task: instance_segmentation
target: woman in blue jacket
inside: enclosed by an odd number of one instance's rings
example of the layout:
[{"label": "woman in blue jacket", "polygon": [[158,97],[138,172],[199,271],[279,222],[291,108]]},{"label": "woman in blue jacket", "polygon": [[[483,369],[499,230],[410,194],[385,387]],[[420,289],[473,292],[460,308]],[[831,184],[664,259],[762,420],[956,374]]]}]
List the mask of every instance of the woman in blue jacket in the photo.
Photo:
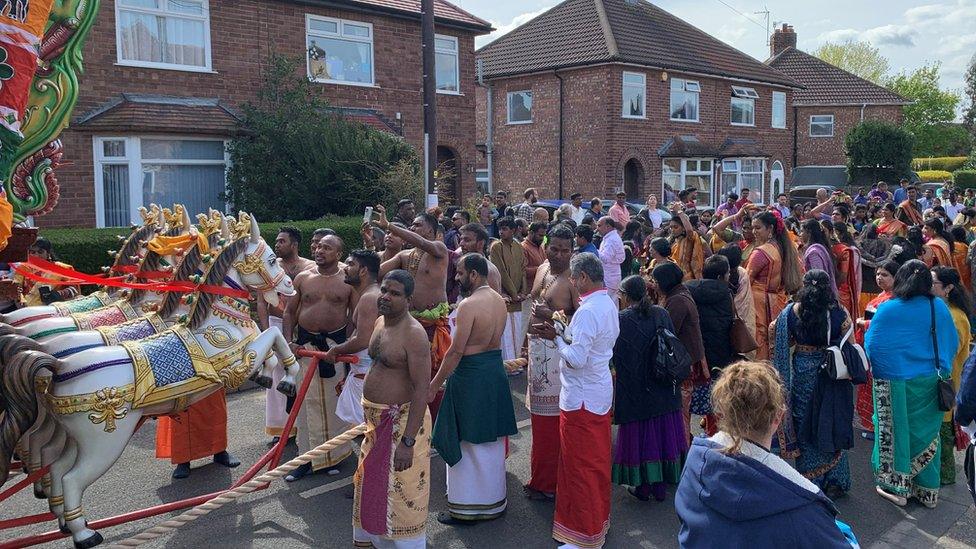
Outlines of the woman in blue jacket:
[{"label": "woman in blue jacket", "polygon": [[772,439],[787,410],[781,381],[775,371],[764,363],[740,362],[726,368],[713,388],[712,405],[719,419],[719,432],[710,438],[695,437],[677,491],[675,504],[681,523],[679,542],[683,548],[735,548],[788,547],[792,549],[809,548],[850,548],[850,543],[835,522],[836,508],[818,487],[769,450]]}]

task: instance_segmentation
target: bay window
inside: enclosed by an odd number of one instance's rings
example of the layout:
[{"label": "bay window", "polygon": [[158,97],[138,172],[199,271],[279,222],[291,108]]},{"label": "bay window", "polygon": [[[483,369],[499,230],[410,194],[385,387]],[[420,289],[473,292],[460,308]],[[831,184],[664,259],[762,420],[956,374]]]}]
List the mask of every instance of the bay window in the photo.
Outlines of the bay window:
[{"label": "bay window", "polygon": [[138,207],[152,203],[168,207],[175,203],[183,203],[191,214],[205,212],[210,208],[226,210],[225,200],[227,159],[224,140],[202,138],[130,137],[99,137],[94,140],[96,220],[98,227],[126,226],[130,223],[139,221]]}]

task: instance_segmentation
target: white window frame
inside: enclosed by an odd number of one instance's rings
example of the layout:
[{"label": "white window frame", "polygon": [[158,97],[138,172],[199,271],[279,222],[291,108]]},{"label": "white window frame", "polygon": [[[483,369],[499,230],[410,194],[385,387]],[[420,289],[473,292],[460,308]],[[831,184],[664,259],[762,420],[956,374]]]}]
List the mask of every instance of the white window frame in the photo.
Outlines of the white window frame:
[{"label": "white window frame", "polygon": [[511,118],[511,103],[512,99],[515,94],[528,94],[531,99],[533,95],[532,89],[527,90],[516,90],[508,92],[506,96],[506,120],[508,125],[512,125],[531,124],[534,119],[534,97],[533,100],[533,105],[529,108],[530,119],[522,121],[513,121]]},{"label": "white window frame", "polygon": [[[366,22],[306,14],[306,23],[304,41],[305,49],[306,73],[307,77],[314,82],[359,87],[377,87],[375,71],[376,65],[376,54],[374,42],[374,29],[372,24]],[[316,77],[312,74],[308,52],[308,41],[310,37],[338,39],[345,41],[370,44],[370,82],[355,82],[322,78]],[[369,38],[347,35],[342,31],[345,24],[368,27],[369,31]],[[311,31],[311,21],[331,22],[337,25],[338,33],[331,33],[320,31]]]},{"label": "white window frame", "polygon": [[747,99],[759,99],[759,94],[753,88],[738,86],[732,86],[732,92],[734,96]]},{"label": "white window frame", "polygon": [[[189,14],[175,13],[159,8],[149,8],[130,6],[122,6],[120,0],[115,0],[115,20],[116,48],[117,58],[116,65],[122,66],[137,67],[190,72],[214,73],[212,66],[212,47],[210,21],[209,0],[203,0],[203,16]],[[122,30],[119,24],[121,11],[134,12],[144,14],[202,21],[204,25],[205,66],[187,65],[126,59],[122,57]]]},{"label": "white window frame", "polygon": [[[830,138],[834,137],[835,129],[835,118],[833,114],[827,115],[810,115],[808,131],[809,137],[814,138]],[[814,118],[829,118],[830,132],[829,134],[813,134],[813,127],[815,123],[819,125],[827,125],[826,121],[815,122]]]},{"label": "white window frame", "polygon": [[[435,34],[435,66],[437,54],[453,54],[455,59],[455,86],[456,90],[444,90],[436,89],[436,93],[448,95],[462,95],[460,76],[460,71],[461,67],[460,62],[459,42],[457,37],[448,35]],[[436,47],[436,40],[448,40],[454,42],[454,50],[441,49]],[[435,68],[435,89],[436,87],[436,66]]]},{"label": "white window frame", "polygon": [[[733,96],[730,101],[730,123],[732,126],[755,127],[755,99],[738,97]],[[737,103],[744,105],[749,105],[752,111],[752,123],[735,122],[732,118],[734,111],[733,106]]]},{"label": "white window frame", "polygon": [[[696,123],[700,122],[701,94],[701,87],[699,81],[682,79],[674,77],[669,85],[669,120],[677,122],[683,122]],[[674,111],[674,106],[672,93],[680,90],[674,90],[670,87],[676,82],[681,82],[681,92],[696,94],[696,118],[692,119],[688,118],[675,118],[671,116]]]},{"label": "white window frame", "polygon": [[[222,164],[225,168],[225,193],[226,191],[226,170],[231,166],[230,155],[227,149],[228,139],[216,137],[202,137],[179,135],[168,135],[141,134],[137,136],[124,136],[114,135],[94,136],[93,141],[94,192],[97,229],[105,227],[105,216],[102,165],[127,165],[129,173],[129,201],[130,223],[140,223],[139,209],[142,205],[143,163],[190,165],[213,165]],[[224,147],[224,157],[222,161],[207,159],[200,160],[180,159],[141,159],[141,139],[185,141],[221,141]],[[124,141],[125,157],[104,157],[104,145],[105,141]],[[233,208],[228,201],[227,214]]]},{"label": "white window frame", "polygon": [[[742,175],[760,175],[760,188],[757,189],[752,186],[748,187],[750,190],[750,196],[759,198],[753,202],[761,203],[764,196],[766,176],[766,159],[761,157],[737,157],[735,158],[726,158],[721,160],[722,170],[719,182],[719,188],[724,193],[730,192],[724,186],[721,180],[726,175],[730,175],[735,174],[735,188],[733,189],[736,194],[740,194],[743,187]],[[761,172],[742,172],[742,165],[745,160],[760,161]],[[735,163],[735,170],[726,171],[726,163]]]},{"label": "white window frame", "polygon": [[[771,127],[777,129],[785,129],[787,124],[786,107],[786,98],[787,94],[785,92],[773,91],[772,93],[771,106]],[[782,124],[778,126],[776,116],[777,108],[781,108],[782,114]]]},{"label": "white window frame", "polygon": [[[637,72],[623,71],[621,79],[622,86],[621,105],[621,114],[624,119],[647,119],[647,93],[646,74]],[[636,116],[628,113],[629,102],[626,101],[627,89],[634,90],[640,86],[641,96],[641,109],[642,115]],[[631,83],[626,83],[627,76],[635,76],[641,79],[641,84]]]},{"label": "white window frame", "polygon": [[[678,173],[679,177],[680,189],[677,185],[673,189],[676,194],[687,188],[686,176],[703,176],[707,175],[709,178],[709,205],[714,206],[715,200],[715,181],[716,163],[717,159],[708,157],[684,157],[680,158],[670,158],[662,159],[662,186],[664,182],[665,166],[667,160],[680,160],[681,169]],[[697,170],[693,171],[688,170],[688,161],[696,161],[700,164],[701,161],[709,161],[712,168],[708,171]],[[706,192],[697,187],[693,187],[701,193]]]}]

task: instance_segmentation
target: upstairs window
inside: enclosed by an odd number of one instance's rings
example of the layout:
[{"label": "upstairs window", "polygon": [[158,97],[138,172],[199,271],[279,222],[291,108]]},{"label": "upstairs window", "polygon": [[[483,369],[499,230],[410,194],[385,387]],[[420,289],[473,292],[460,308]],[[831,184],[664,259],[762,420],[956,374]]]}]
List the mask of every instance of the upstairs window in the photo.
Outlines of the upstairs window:
[{"label": "upstairs window", "polygon": [[126,65],[202,72],[211,70],[210,20],[208,0],[116,0],[117,60],[119,64]]},{"label": "upstairs window", "polygon": [[732,86],[731,109],[731,124],[739,126],[755,126],[755,100],[759,97],[755,90],[751,88]]},{"label": "upstairs window", "polygon": [[458,45],[458,38],[444,35],[435,35],[435,60],[436,88],[438,92],[453,93],[460,93],[459,78]]},{"label": "upstairs window", "polygon": [[810,137],[833,137],[834,133],[834,115],[812,115],[810,118],[810,126],[809,133]]},{"label": "upstairs window", "polygon": [[517,91],[515,92],[509,92],[507,98],[507,124],[526,124],[532,122],[532,91]]},{"label": "upstairs window", "polygon": [[695,122],[699,121],[699,108],[700,86],[699,82],[681,79],[672,78],[670,84],[670,120],[691,121]]},{"label": "upstairs window", "polygon": [[374,85],[373,46],[373,29],[371,24],[325,17],[307,16],[306,40],[308,77],[318,82],[368,86]]},{"label": "upstairs window", "polygon": [[786,93],[773,91],[772,94],[772,114],[771,127],[780,129],[786,128]]},{"label": "upstairs window", "polygon": [[646,106],[646,76],[642,73],[624,72],[622,86],[622,116],[625,118],[636,118],[641,119],[645,118]]}]

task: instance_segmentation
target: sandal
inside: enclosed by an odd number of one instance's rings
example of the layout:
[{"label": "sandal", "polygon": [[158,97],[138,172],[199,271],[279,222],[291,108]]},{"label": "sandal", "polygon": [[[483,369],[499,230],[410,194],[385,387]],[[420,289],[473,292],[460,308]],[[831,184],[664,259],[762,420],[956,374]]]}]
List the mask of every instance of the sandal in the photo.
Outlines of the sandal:
[{"label": "sandal", "polygon": [[889,501],[897,506],[902,507],[907,506],[907,498],[886,491],[880,487],[876,487],[876,491],[880,496]]}]

